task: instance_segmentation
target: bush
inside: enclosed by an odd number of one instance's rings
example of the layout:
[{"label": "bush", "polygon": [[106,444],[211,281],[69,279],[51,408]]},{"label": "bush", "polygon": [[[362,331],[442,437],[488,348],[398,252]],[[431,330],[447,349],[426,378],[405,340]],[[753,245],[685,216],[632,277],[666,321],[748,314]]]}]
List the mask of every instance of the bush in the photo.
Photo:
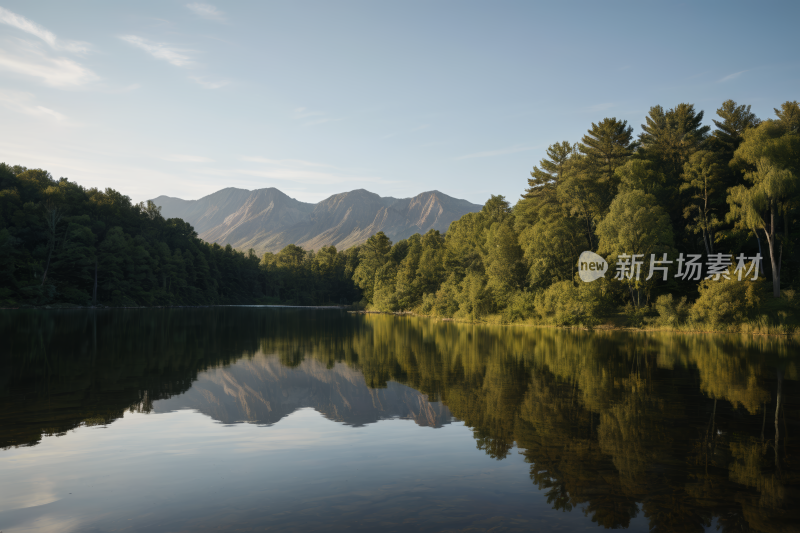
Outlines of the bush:
[{"label": "bush", "polygon": [[800,298],[799,300],[794,289],[786,289],[781,291],[781,298],[787,303],[789,307],[795,309],[800,307]]},{"label": "bush", "polygon": [[79,305],[90,305],[91,301],[91,298],[89,294],[76,288],[67,286],[61,291],[61,295],[62,299],[69,303]]},{"label": "bush", "polygon": [[446,317],[452,317],[458,310],[459,304],[456,299],[458,288],[458,283],[452,274],[436,293],[435,301],[433,309],[436,315]]},{"label": "bush", "polygon": [[655,308],[659,315],[659,324],[667,326],[676,326],[686,322],[690,315],[691,310],[691,306],[684,295],[679,301],[675,299],[671,293],[657,297],[655,304]]},{"label": "bush", "polygon": [[434,308],[436,301],[436,295],[433,293],[425,293],[423,297],[422,303],[419,309],[420,313],[425,314],[431,314]]},{"label": "bush", "polygon": [[536,316],[535,301],[535,294],[525,291],[517,291],[511,298],[507,307],[503,312],[503,322],[510,322],[521,321],[531,317]]},{"label": "bush", "polygon": [[572,281],[563,281],[554,284],[536,295],[534,305],[537,314],[545,322],[560,325],[575,325],[579,324],[590,325],[597,324],[605,303],[597,290],[593,289],[590,284],[583,283],[577,287]]},{"label": "bush", "polygon": [[698,322],[705,322],[713,326],[724,324],[732,325],[739,324],[760,307],[763,289],[761,281],[744,280],[740,281],[732,273],[732,268],[729,268],[729,279],[727,280],[722,277],[718,280],[705,280],[700,283],[699,288],[700,296],[691,309],[691,319]]}]

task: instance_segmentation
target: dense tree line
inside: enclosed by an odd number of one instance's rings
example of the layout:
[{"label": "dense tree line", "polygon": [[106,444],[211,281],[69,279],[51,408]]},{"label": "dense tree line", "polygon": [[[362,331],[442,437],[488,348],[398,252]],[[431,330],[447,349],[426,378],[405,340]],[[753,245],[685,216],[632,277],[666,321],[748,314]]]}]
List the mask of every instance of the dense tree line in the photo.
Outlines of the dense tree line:
[{"label": "dense tree line", "polygon": [[[359,253],[361,261],[354,275],[368,303],[383,311],[411,309],[439,316],[473,318],[498,313],[510,321],[529,318],[564,323],[586,322],[627,304],[633,311],[657,303],[665,321],[690,317],[698,321],[727,322],[742,320],[761,303],[765,279],[771,280],[770,291],[776,298],[795,281],[800,263],[796,231],[800,193],[800,107],[796,101],[783,103],[773,119],[759,120],[747,106],[728,100],[717,111],[716,129],[703,124],[704,113],[685,103],[670,109],[652,107],[637,138],[628,122],[609,117],[593,124],[577,144],[564,141],[551,145],[531,174],[525,194],[513,207],[503,196],[492,196],[481,211],[454,221],[444,237],[435,232],[392,243],[382,232],[370,238]],[[762,274],[757,281],[705,281],[706,273],[675,279],[677,254],[702,254],[704,264],[710,255],[744,253],[750,269],[757,252],[763,257]],[[578,255],[588,249],[608,259],[612,273],[592,284],[578,282],[576,266]],[[614,279],[614,265],[620,254],[644,254],[640,279]],[[651,253],[661,260],[666,252],[672,261],[667,282],[656,277],[647,282]],[[693,306],[672,295],[698,301]],[[726,273],[732,274],[737,266],[735,258]]]},{"label": "dense tree line", "polygon": [[[274,303],[285,301],[308,304],[360,299],[346,273],[335,249],[324,249],[307,260],[301,249],[302,260],[297,260],[291,250],[280,253],[276,264],[262,264],[252,250],[246,253],[200,240],[191,225],[180,219],[163,219],[159,208],[150,202],[136,204],[128,197],[114,190],[86,189],[64,178],[57,180],[44,170],[0,164],[0,306],[60,304],[134,306]],[[290,287],[281,293],[283,284]]]},{"label": "dense tree line", "polygon": [[[796,232],[800,193],[800,106],[797,101],[784,102],[773,119],[759,120],[747,106],[728,100],[716,111],[715,129],[703,124],[704,113],[685,103],[670,109],[652,106],[637,138],[628,122],[609,117],[593,124],[577,143],[553,143],[531,174],[525,194],[513,207],[503,196],[492,196],[480,212],[470,213],[452,223],[445,236],[434,230],[392,243],[382,231],[356,247],[341,251],[330,245],[315,252],[291,244],[277,254],[256,255],[201,242],[190,225],[179,219],[164,219],[154,204],[137,204],[114,190],[85,189],[65,179],[55,180],[44,170],[0,165],[0,302],[6,305],[55,303],[126,305],[281,303],[304,305],[359,303],[384,311],[414,311],[424,314],[472,319],[494,315],[506,321],[533,320],[563,324],[590,323],[625,306],[632,317],[646,308],[658,310],[664,322],[738,323],[756,312],[767,294],[792,300],[800,262]],[[677,254],[701,254],[705,260],[717,254],[763,258],[758,281],[704,280],[706,274],[675,276]],[[607,258],[613,273],[591,284],[578,281],[576,262],[581,252],[589,250]],[[643,254],[640,279],[614,279],[613,267],[621,254]],[[652,254],[661,259],[666,253],[671,259],[669,279],[647,279]],[[735,260],[726,272],[733,274]]]}]

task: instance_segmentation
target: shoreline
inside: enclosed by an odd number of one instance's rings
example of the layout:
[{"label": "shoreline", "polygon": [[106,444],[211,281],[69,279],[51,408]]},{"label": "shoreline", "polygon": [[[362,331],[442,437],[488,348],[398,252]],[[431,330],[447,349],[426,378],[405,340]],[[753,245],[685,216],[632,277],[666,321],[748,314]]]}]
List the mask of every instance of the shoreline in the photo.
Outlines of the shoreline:
[{"label": "shoreline", "polygon": [[154,309],[195,309],[218,308],[262,308],[316,310],[338,310],[357,315],[385,315],[389,316],[422,318],[442,322],[477,325],[556,329],[590,331],[647,332],[655,332],[689,334],[720,334],[777,337],[791,338],[800,337],[800,327],[791,332],[759,332],[731,331],[712,329],[685,329],[666,326],[642,327],[619,326],[607,323],[595,326],[578,325],[574,326],[562,326],[551,324],[540,324],[521,322],[508,323],[497,321],[474,320],[418,314],[412,311],[387,312],[371,309],[367,310],[358,309],[351,305],[310,306],[273,304],[253,304],[158,306],[80,306],[68,305],[11,307],[0,307],[0,311],[33,310],[59,311],[70,310],[94,310],[99,311],[123,309],[137,309],[141,310]]}]

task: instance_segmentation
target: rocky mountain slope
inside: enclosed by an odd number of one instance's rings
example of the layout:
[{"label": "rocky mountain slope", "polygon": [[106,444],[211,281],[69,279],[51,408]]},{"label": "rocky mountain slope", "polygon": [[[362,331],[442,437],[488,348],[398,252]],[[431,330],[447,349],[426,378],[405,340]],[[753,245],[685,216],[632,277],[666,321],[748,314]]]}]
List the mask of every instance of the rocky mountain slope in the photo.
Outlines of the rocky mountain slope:
[{"label": "rocky mountain slope", "polygon": [[258,253],[279,251],[288,244],[296,244],[304,248],[317,250],[323,246],[334,245],[339,249],[345,249],[365,241],[374,234],[382,230],[394,242],[418,232],[424,233],[431,229],[446,231],[450,223],[467,213],[480,210],[480,205],[454,198],[437,191],[424,192],[412,198],[399,199],[381,196],[362,189],[334,195],[316,204],[300,202],[273,188],[250,191],[236,188],[227,188],[197,200],[185,200],[164,196],[157,197],[152,201],[162,208],[162,215],[166,218],[177,217],[189,222],[204,240],[245,250],[252,248]]}]

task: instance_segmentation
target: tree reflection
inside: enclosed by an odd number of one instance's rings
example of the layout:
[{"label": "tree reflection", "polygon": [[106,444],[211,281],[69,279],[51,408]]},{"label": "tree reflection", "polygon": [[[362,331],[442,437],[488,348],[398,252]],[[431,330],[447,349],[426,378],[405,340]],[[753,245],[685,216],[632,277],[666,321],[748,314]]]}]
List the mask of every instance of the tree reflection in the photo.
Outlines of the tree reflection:
[{"label": "tree reflection", "polygon": [[285,367],[294,368],[311,359],[330,369],[341,363],[359,371],[368,387],[382,390],[391,380],[414,388],[432,401],[441,401],[474,432],[477,447],[500,461],[516,448],[530,465],[530,477],[554,509],[564,512],[579,510],[605,528],[625,528],[641,513],[654,531],[701,531],[715,520],[721,531],[792,531],[799,522],[798,444],[788,436],[798,434],[798,369],[792,340],[735,336],[591,332],[466,325],[412,318],[243,309],[0,314],[0,330],[9,347],[0,376],[0,446],[35,444],[43,434],[60,433],[79,424],[108,424],[128,409],[147,411],[154,401],[187,391],[200,372],[261,354],[277,356]]}]

